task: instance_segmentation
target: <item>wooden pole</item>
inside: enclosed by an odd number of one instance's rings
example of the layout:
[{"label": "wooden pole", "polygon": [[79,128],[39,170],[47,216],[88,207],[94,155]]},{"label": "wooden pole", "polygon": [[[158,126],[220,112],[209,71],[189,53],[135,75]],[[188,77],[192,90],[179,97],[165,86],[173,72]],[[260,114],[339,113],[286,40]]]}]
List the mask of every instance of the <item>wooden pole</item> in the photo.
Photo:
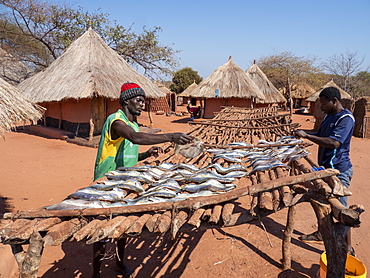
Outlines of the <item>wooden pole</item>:
[{"label": "wooden pole", "polygon": [[[295,176],[289,176],[274,180],[261,183],[251,186],[237,188],[225,193],[213,196],[191,198],[176,202],[165,202],[149,204],[138,205],[117,207],[96,209],[82,209],[60,210],[50,210],[22,211],[6,213],[2,217],[6,219],[46,217],[53,217],[92,216],[103,215],[120,214],[144,212],[151,211],[166,210],[171,209],[175,206],[177,209],[186,208],[191,208],[195,210],[205,206],[224,202],[239,198],[240,197],[257,193],[287,185],[292,185],[302,183],[313,180],[340,174],[339,171],[334,169],[326,169],[324,170],[318,171]],[[240,183],[244,179],[240,179]]]}]

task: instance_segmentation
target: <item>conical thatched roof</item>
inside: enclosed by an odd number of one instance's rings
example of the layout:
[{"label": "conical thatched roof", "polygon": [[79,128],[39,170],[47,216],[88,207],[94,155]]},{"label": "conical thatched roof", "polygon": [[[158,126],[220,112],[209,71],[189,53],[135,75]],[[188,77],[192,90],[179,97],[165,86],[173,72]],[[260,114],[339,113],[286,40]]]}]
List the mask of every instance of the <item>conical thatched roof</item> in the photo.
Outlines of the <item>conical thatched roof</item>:
[{"label": "conical thatched roof", "polygon": [[19,61],[12,55],[7,52],[1,48],[0,49],[0,78],[2,78],[6,81],[15,86],[19,84],[19,83],[27,78],[32,75],[32,73],[24,64]]},{"label": "conical thatched roof", "polygon": [[348,100],[352,99],[351,95],[346,92],[343,90],[338,86],[337,86],[333,80],[331,80],[317,91],[307,98],[306,101],[310,102],[314,102],[318,99],[320,94],[322,90],[328,87],[334,87],[338,88],[341,94],[341,98],[344,99],[348,99]]},{"label": "conical thatched roof", "polygon": [[166,96],[150,80],[137,72],[120,56],[104,42],[102,38],[94,31],[91,28],[79,38],[72,43],[62,55],[58,58],[47,68],[34,76],[23,81],[18,87],[21,92],[30,100],[37,103],[42,102],[60,101],[64,99],[76,99],[91,98],[95,95],[115,99],[119,99],[120,89],[123,83],[128,82],[134,82],[140,85],[145,91],[148,98],[156,98]]},{"label": "conical thatched roof", "polygon": [[43,108],[37,105],[32,104],[32,103],[24,98],[15,87],[7,82],[0,78],[0,135],[9,130],[13,127],[25,121],[36,121],[42,117]]},{"label": "conical thatched roof", "polygon": [[258,64],[253,64],[251,67],[246,70],[246,73],[262,92],[265,96],[265,100],[256,100],[256,103],[286,103],[286,99],[269,80],[267,77],[257,65]]},{"label": "conical thatched roof", "polygon": [[194,80],[193,83],[186,88],[183,92],[178,95],[178,96],[183,97],[191,97],[192,95],[192,93],[194,90],[198,85]]},{"label": "conical thatched roof", "polygon": [[306,83],[300,83],[292,86],[291,93],[291,97],[294,98],[298,98],[305,99],[312,95],[314,92],[315,94],[315,89]]},{"label": "conical thatched roof", "polygon": [[223,65],[218,68],[208,77],[201,82],[192,92],[192,97],[207,98],[216,98],[216,90],[218,90],[218,98],[256,98],[261,100],[265,99],[264,95],[256,85],[250,78],[237,64],[232,61],[231,56],[228,61]]},{"label": "conical thatched roof", "polygon": [[167,95],[167,94],[171,94],[172,93],[170,89],[166,87],[163,83],[158,80],[157,80],[153,82],[155,83],[154,84],[159,88],[161,92]]}]

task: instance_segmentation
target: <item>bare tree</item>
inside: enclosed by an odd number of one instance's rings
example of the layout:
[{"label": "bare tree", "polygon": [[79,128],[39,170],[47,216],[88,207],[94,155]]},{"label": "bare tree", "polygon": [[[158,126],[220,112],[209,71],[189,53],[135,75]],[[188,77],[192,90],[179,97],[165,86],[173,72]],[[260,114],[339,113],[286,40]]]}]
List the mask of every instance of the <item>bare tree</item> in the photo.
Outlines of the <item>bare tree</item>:
[{"label": "bare tree", "polygon": [[322,68],[330,74],[336,76],[336,79],[339,84],[338,84],[343,90],[347,90],[350,82],[351,77],[357,72],[361,71],[361,65],[363,64],[365,57],[359,58],[357,52],[350,52],[348,49],[345,53],[332,55],[322,64]]}]

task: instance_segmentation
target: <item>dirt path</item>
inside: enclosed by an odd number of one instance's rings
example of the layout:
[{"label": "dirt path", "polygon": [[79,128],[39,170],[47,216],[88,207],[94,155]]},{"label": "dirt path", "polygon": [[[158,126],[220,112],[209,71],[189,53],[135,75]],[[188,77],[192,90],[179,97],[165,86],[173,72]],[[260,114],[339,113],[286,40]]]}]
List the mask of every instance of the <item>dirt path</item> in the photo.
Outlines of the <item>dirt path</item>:
[{"label": "dirt path", "polygon": [[[155,237],[133,239],[129,242],[127,250],[127,264],[137,272],[137,277],[298,277],[314,277],[319,269],[319,257],[324,248],[320,245],[302,243],[297,239],[300,234],[312,232],[316,229],[316,218],[309,204],[299,204],[297,212],[297,221],[292,242],[292,271],[281,272],[280,266],[281,254],[281,241],[286,219],[286,209],[264,218],[259,222],[234,227],[193,232],[180,235],[174,243],[166,238],[162,241]],[[96,149],[71,144],[61,140],[49,139],[18,132],[6,134],[5,140],[0,140],[0,169],[0,212],[33,209],[58,202],[77,189],[91,184],[92,180]],[[91,257],[92,247],[73,242],[54,247],[46,247],[42,259],[39,277],[91,277]],[[369,191],[370,139],[353,138],[351,152],[351,157],[354,164],[354,178],[350,188],[353,193],[349,200],[350,204],[362,204],[366,207]],[[370,266],[370,258],[368,254],[370,226],[370,218],[366,210],[361,216],[362,223],[360,228],[353,230],[353,241],[357,255],[366,265]],[[159,128],[164,132],[189,130],[187,117],[153,115],[154,127]],[[13,277],[17,268],[9,245],[0,245],[0,277]],[[312,116],[300,115],[293,115],[293,121],[301,123],[302,128],[309,129],[313,127]],[[102,277],[117,277],[113,269],[113,261],[108,259],[103,262]],[[146,114],[140,116],[140,123],[150,125]],[[250,201],[248,196],[239,200],[241,208]],[[312,157],[316,158],[316,145],[309,148],[312,153]],[[114,245],[110,245],[110,252],[114,252]]]}]

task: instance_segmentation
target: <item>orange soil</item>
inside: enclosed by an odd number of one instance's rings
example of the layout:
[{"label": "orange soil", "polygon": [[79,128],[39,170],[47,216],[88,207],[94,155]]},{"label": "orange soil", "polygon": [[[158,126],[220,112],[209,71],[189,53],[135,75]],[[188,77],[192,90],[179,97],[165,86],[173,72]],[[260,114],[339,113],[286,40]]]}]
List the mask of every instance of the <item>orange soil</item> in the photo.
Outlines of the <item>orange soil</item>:
[{"label": "orange soil", "polygon": [[[287,208],[267,217],[262,217],[261,221],[228,228],[218,228],[181,234],[173,241],[166,237],[161,241],[159,237],[152,236],[130,240],[127,247],[127,265],[136,271],[138,277],[300,277],[315,277],[319,269],[319,258],[324,249],[324,245],[306,244],[297,240],[300,234],[313,232],[317,227],[315,214],[309,204],[300,204],[297,208],[295,228],[291,246],[292,256],[292,271],[281,272],[282,238],[286,220]],[[92,181],[96,149],[71,144],[61,140],[45,138],[20,132],[6,133],[5,140],[0,140],[1,159],[0,164],[0,214],[7,211],[36,209],[46,205],[57,203],[78,189],[89,185]],[[46,278],[65,277],[91,277],[91,264],[92,246],[74,242],[65,242],[61,246],[45,247],[38,276]],[[353,137],[351,155],[354,166],[354,176],[350,189],[354,195],[349,198],[349,204],[362,204],[366,206],[369,189],[367,185],[370,177],[368,170],[370,163],[370,140]],[[361,216],[362,223],[360,228],[353,229],[353,242],[358,258],[366,265],[370,265],[370,258],[368,254],[370,226],[370,217],[365,211]],[[159,128],[164,132],[185,131],[190,128],[187,122],[188,116],[177,116],[153,115],[154,127]],[[17,277],[17,266],[9,245],[0,245],[0,277]],[[102,277],[121,277],[114,272],[114,260],[107,258],[102,265]],[[313,116],[293,114],[293,121],[301,123],[303,129],[313,128]],[[145,113],[138,119],[141,124],[149,125],[148,117]],[[248,196],[238,200],[241,207],[250,201]],[[317,146],[311,146],[312,158],[316,158]],[[110,244],[110,253],[114,253],[114,245]],[[141,147],[142,151],[148,147]]]}]

